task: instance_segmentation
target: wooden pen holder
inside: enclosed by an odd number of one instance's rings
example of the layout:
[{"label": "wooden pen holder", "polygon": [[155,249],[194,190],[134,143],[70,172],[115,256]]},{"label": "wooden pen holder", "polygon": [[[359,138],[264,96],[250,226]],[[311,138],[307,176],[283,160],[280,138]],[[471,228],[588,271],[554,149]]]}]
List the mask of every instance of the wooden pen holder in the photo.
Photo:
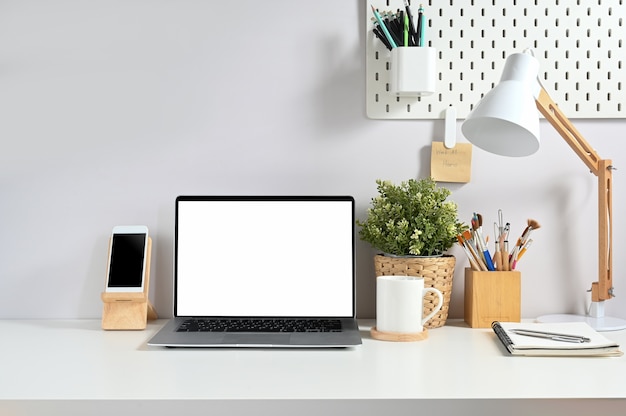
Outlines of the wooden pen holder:
[{"label": "wooden pen holder", "polygon": [[147,320],[153,320],[158,318],[155,310],[148,297],[149,289],[151,250],[152,240],[148,237],[148,242],[145,279],[143,292],[104,292],[100,295],[103,302],[102,328],[106,330],[142,330],[146,328],[147,324]]},{"label": "wooden pen holder", "polygon": [[464,313],[465,321],[473,328],[490,328],[493,321],[520,322],[521,316],[521,273],[517,271],[498,271],[480,272],[465,268],[465,298]]}]

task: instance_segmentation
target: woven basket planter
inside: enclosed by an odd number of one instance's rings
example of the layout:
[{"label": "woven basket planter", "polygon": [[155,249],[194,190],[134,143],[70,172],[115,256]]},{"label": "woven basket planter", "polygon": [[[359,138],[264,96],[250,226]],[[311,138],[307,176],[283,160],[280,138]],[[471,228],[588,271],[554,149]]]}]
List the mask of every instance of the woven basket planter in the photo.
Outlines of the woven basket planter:
[{"label": "woven basket planter", "polygon": [[[420,277],[424,277],[424,286],[437,288],[442,293],[444,301],[443,305],[440,311],[423,326],[428,329],[437,328],[445,325],[448,314],[455,266],[455,257],[450,255],[446,255],[438,257],[422,257],[412,256],[400,257],[380,255],[374,255],[374,262],[376,276],[397,275]],[[425,316],[433,311],[437,305],[438,299],[434,294],[429,293],[424,297],[423,310],[423,316]]]}]

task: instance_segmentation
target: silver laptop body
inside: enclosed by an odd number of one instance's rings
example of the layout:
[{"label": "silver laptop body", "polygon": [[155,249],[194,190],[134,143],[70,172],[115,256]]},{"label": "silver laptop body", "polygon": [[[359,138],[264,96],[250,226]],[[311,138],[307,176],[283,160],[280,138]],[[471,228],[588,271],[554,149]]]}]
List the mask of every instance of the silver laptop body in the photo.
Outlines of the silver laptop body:
[{"label": "silver laptop body", "polygon": [[[346,196],[180,196],[176,199],[174,263],[174,317],[147,343],[152,346],[189,347],[347,347],[362,344],[355,316],[355,235],[354,198]],[[236,330],[227,330],[222,325],[239,324]],[[279,329],[272,325],[277,321],[288,326]],[[256,329],[241,328],[242,322]],[[293,329],[291,323],[306,326]]]}]

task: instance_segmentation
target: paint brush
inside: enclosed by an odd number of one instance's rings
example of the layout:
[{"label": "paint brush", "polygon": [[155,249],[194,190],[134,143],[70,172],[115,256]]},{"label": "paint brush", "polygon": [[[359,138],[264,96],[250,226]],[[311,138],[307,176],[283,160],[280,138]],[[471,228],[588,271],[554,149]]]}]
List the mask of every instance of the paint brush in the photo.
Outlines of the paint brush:
[{"label": "paint brush", "polygon": [[521,250],[528,240],[533,230],[539,229],[541,226],[536,220],[532,219],[527,219],[527,226],[518,240],[510,255],[509,259],[509,263],[512,271],[514,269],[516,264],[519,259],[519,255]]},{"label": "paint brush", "polygon": [[522,246],[529,237],[531,232],[534,230],[539,229],[541,226],[536,220],[532,219],[528,219],[527,222],[527,226],[524,230],[521,235],[518,239],[515,245],[521,248]]},{"label": "paint brush", "polygon": [[528,239],[527,241],[520,251],[517,257],[517,261],[519,261],[525,253],[530,246],[532,245],[533,241],[532,239]]},{"label": "paint brush", "polygon": [[465,242],[466,242],[466,246],[473,256],[480,267],[480,270],[484,271],[488,271],[488,269],[484,261],[480,255],[478,254],[473,246],[471,232],[467,230],[463,232],[462,237]]},{"label": "paint brush", "polygon": [[478,264],[466,245],[463,239],[460,235],[457,235],[457,240],[458,238],[459,243],[463,248],[473,270],[477,271],[481,271],[479,264]]},{"label": "paint brush", "polygon": [[475,232],[480,249],[481,250],[485,260],[485,262],[489,271],[495,271],[495,267],[493,266],[493,262],[491,256],[484,240],[482,236],[482,216],[479,214],[475,214],[476,221],[472,220],[472,225]]},{"label": "paint brush", "polygon": [[504,227],[499,226],[499,224],[494,222],[495,248],[493,259],[493,262],[497,272],[503,270],[502,258],[502,254],[500,249],[503,245],[503,236],[502,232]]}]

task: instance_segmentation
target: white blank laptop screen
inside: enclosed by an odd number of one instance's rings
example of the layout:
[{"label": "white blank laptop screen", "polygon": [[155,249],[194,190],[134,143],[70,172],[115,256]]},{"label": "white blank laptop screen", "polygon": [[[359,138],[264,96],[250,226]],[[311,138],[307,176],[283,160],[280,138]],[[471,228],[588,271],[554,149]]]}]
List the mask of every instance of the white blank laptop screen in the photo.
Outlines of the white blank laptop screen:
[{"label": "white blank laptop screen", "polygon": [[230,200],[180,200],[177,207],[176,316],[353,317],[354,232],[352,200]]}]

